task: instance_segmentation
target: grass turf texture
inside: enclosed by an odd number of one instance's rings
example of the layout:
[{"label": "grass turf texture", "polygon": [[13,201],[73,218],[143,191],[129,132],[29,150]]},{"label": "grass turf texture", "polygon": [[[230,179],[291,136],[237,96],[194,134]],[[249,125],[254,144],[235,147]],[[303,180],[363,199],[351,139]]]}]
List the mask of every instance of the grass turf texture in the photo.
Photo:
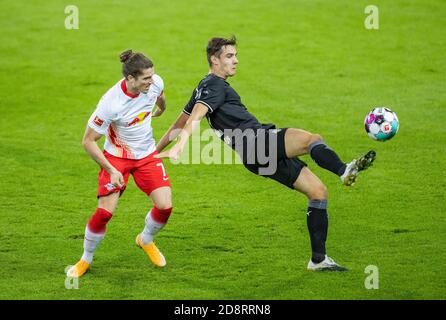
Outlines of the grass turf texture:
[{"label": "grass turf texture", "polygon": [[[364,29],[364,9],[370,1],[224,1],[157,1],[116,1],[71,1],[80,11],[80,30],[65,30],[65,2],[25,1],[4,2],[0,5],[1,37],[0,127],[1,169],[0,176],[0,299],[409,299],[446,298],[445,204],[444,197],[445,173],[445,46],[446,4],[442,1],[373,1],[380,8],[380,30]],[[282,127],[297,127],[321,134],[346,162],[371,148],[378,152],[374,167],[363,174],[353,188],[343,187],[335,176],[317,167],[309,157],[302,157],[329,188],[330,227],[327,253],[352,271],[340,274],[306,272],[310,249],[305,213],[307,198],[276,183],[249,173],[241,165],[175,165],[165,162],[173,186],[174,214],[156,241],[169,262],[164,270],[153,268],[145,254],[134,246],[134,236],[142,229],[144,218],[151,204],[131,180],[88,275],[80,279],[79,290],[66,290],[64,268],[81,257],[84,226],[96,207],[97,165],[85,154],[80,143],[87,120],[102,94],[121,77],[118,54],[128,47],[145,52],[154,60],[157,72],[164,78],[169,110],[152,124],[159,140],[187,102],[195,85],[208,72],[204,49],[209,38],[215,35],[228,36],[234,34],[239,38],[239,73],[230,81],[247,107],[263,122],[273,122]],[[368,139],[362,124],[366,113],[373,107],[386,105],[399,115],[400,131],[394,139],[384,144]],[[379,267],[379,290],[364,289],[364,268],[371,264]]]}]

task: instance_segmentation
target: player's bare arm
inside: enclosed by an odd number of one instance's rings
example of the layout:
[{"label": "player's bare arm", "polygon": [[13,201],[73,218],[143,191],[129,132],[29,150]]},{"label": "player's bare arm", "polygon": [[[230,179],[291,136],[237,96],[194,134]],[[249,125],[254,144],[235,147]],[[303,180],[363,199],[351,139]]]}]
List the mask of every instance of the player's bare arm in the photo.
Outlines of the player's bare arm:
[{"label": "player's bare arm", "polygon": [[152,117],[158,117],[162,115],[166,109],[166,98],[164,93],[161,93],[163,94],[159,97],[158,98],[156,102],[156,109],[154,113],[153,111]]},{"label": "player's bare arm", "polygon": [[105,170],[110,174],[111,183],[118,187],[123,187],[124,181],[122,174],[112,166],[108,160],[107,160],[97,144],[97,142],[103,135],[98,133],[87,125],[86,131],[85,131],[82,143],[84,148],[89,155],[94,160]]},{"label": "player's bare arm", "polygon": [[158,143],[156,147],[157,151],[160,152],[166,148],[171,142],[172,141],[176,139],[180,132],[185,126],[190,116],[183,112],[181,112],[174,124],[173,124],[163,136]]},{"label": "player's bare arm", "polygon": [[188,140],[202,119],[208,111],[208,107],[201,103],[197,103],[194,107],[192,112],[187,121],[184,127],[180,132],[178,142],[169,150],[156,155],[157,158],[167,157],[175,161],[179,159]]}]

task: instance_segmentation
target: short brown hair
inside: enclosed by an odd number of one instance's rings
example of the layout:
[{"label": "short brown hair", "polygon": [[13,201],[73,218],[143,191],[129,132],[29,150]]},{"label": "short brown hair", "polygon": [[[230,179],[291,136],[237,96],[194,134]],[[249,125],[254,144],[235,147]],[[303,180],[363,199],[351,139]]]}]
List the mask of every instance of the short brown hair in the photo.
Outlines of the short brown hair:
[{"label": "short brown hair", "polygon": [[143,54],[138,52],[134,52],[130,49],[125,51],[120,54],[120,60],[122,64],[122,73],[126,80],[128,76],[131,75],[136,78],[141,75],[143,70],[153,67],[153,62]]},{"label": "short brown hair", "polygon": [[227,45],[236,46],[236,38],[237,37],[233,36],[229,39],[215,37],[209,40],[206,50],[207,54],[207,59],[210,67],[211,65],[212,67],[211,56],[216,55],[218,58],[221,54],[222,47]]}]

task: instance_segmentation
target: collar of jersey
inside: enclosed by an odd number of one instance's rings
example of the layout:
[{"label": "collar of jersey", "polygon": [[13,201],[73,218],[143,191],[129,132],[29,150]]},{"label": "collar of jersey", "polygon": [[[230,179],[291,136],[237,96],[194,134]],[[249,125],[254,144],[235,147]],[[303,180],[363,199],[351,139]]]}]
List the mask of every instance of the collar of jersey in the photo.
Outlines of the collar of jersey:
[{"label": "collar of jersey", "polygon": [[226,82],[226,79],[219,76],[211,72],[209,74],[214,77],[218,79],[222,80]]},{"label": "collar of jersey", "polygon": [[125,79],[121,81],[121,88],[124,94],[131,98],[136,98],[139,96],[139,92],[137,95],[130,93],[132,92],[127,91],[127,88]]}]

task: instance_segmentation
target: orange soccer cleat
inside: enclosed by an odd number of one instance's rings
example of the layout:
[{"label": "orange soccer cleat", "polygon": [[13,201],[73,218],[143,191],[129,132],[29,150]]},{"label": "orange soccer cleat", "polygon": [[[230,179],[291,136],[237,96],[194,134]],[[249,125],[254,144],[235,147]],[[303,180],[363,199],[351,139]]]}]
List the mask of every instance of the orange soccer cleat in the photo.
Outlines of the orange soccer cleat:
[{"label": "orange soccer cleat", "polygon": [[67,276],[69,277],[73,277],[78,278],[85,274],[89,269],[91,265],[84,260],[82,259],[79,261],[67,271]]},{"label": "orange soccer cleat", "polygon": [[166,262],[165,258],[154,243],[155,242],[152,242],[148,244],[143,244],[141,240],[140,234],[138,234],[136,238],[136,245],[144,250],[145,252],[149,257],[153,264],[159,267],[163,267],[166,266]]}]

